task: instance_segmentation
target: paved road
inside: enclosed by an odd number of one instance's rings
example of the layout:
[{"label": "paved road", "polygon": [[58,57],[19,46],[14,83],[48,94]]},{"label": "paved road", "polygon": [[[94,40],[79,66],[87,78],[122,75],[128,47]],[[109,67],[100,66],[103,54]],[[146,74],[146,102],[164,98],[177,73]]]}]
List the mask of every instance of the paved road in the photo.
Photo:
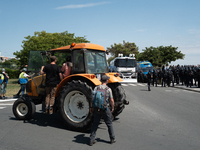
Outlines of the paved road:
[{"label": "paved road", "polygon": [[171,88],[152,87],[152,91],[147,91],[147,86],[144,84],[123,84],[123,86],[126,91],[127,97],[130,101],[130,105],[126,107],[122,114],[119,115],[113,123],[117,141],[118,142],[112,145],[108,143],[109,139],[106,126],[104,123],[100,124],[97,134],[97,143],[92,147],[88,146],[89,137],[89,133],[83,133],[66,130],[63,125],[58,114],[55,114],[51,116],[47,115],[41,113],[41,105],[37,105],[36,113],[33,120],[29,121],[19,121],[15,119],[12,113],[12,102],[0,103],[0,150],[11,150],[18,149],[22,150],[33,149],[48,149],[50,150],[57,149],[61,150],[66,149],[84,149],[82,150],[94,149],[98,150],[102,149],[131,150],[129,149],[144,150],[200,150],[200,141],[199,114],[200,98],[199,100],[200,93],[186,90],[183,89]]}]

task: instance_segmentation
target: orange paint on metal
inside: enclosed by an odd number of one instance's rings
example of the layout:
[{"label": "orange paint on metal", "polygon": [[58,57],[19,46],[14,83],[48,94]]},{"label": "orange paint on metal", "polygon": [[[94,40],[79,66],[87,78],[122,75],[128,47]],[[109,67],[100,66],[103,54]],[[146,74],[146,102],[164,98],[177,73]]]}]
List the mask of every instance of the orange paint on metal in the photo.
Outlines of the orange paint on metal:
[{"label": "orange paint on metal", "polygon": [[82,48],[87,49],[92,49],[97,50],[106,51],[103,46],[95,44],[89,43],[76,43],[75,46],[71,47],[71,45],[66,46],[57,48],[55,49],[51,49],[51,51],[64,50],[69,50],[70,48],[73,49],[84,49]]}]

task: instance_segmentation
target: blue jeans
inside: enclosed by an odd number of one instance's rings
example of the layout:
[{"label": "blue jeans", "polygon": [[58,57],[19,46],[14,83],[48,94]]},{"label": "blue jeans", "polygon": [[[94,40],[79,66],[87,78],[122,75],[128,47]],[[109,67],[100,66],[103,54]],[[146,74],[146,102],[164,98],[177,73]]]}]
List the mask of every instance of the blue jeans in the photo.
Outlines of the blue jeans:
[{"label": "blue jeans", "polygon": [[1,94],[5,94],[6,92],[7,86],[6,82],[5,85],[3,82],[1,85]]},{"label": "blue jeans", "polygon": [[113,127],[112,123],[112,119],[110,109],[105,110],[107,111],[101,112],[94,111],[94,118],[93,125],[91,129],[90,140],[92,143],[95,139],[96,133],[101,117],[103,117],[104,121],[106,124],[108,128],[108,132],[109,134],[110,140],[114,140],[115,138]]},{"label": "blue jeans", "polygon": [[22,97],[25,91],[26,84],[21,84],[21,97]]}]

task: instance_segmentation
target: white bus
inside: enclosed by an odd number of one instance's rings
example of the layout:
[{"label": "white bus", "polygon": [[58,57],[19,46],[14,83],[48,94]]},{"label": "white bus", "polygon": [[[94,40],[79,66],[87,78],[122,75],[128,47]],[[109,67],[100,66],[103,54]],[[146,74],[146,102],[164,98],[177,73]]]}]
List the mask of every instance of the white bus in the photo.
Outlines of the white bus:
[{"label": "white bus", "polygon": [[119,73],[119,76],[123,79],[128,79],[137,78],[136,68],[137,64],[135,59],[135,55],[134,54],[130,54],[129,57],[123,57],[123,54],[118,54],[118,57],[117,57],[113,60],[110,62],[110,70],[111,72],[115,72]]}]

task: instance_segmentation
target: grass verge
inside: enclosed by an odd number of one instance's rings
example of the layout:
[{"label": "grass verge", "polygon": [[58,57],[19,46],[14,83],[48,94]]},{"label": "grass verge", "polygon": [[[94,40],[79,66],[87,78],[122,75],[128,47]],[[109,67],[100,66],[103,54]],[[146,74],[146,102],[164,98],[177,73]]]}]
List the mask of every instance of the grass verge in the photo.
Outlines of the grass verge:
[{"label": "grass verge", "polygon": [[18,85],[18,79],[10,79],[8,80],[7,89],[5,95],[7,97],[11,97],[16,94],[17,94],[21,87],[19,83]]}]

